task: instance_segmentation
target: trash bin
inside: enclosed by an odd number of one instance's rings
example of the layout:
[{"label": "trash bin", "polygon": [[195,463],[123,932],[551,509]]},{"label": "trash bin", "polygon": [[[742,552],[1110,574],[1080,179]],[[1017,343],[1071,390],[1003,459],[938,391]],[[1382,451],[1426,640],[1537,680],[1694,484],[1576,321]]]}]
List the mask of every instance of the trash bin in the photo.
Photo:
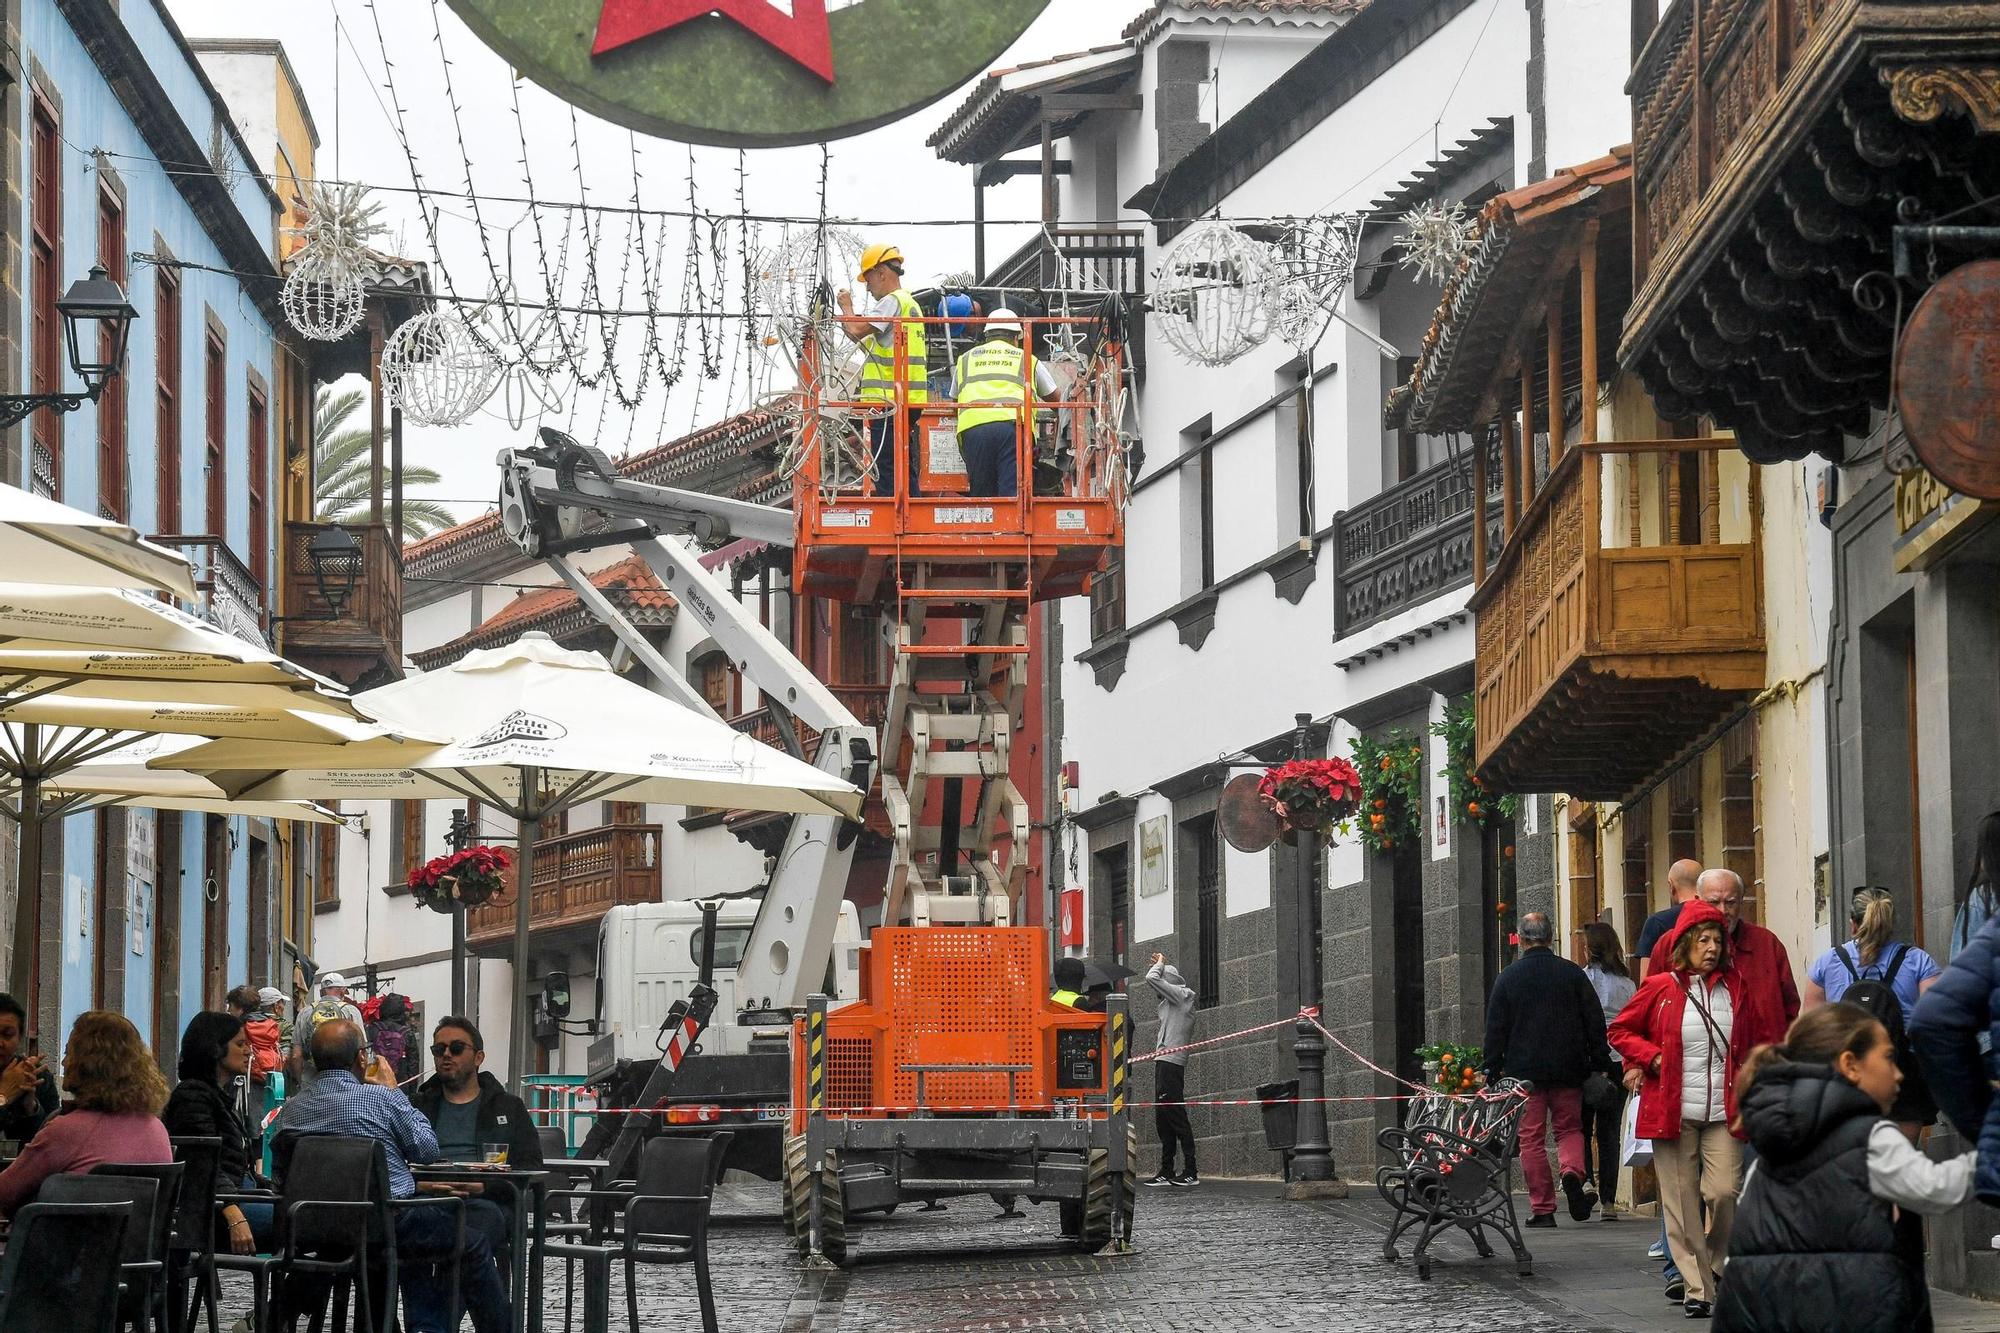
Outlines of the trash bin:
[{"label": "trash bin", "polygon": [[1296,1144],[1298,1081],[1294,1079],[1263,1084],[1256,1087],[1256,1094],[1261,1102],[1262,1125],[1268,1149],[1287,1153]]}]

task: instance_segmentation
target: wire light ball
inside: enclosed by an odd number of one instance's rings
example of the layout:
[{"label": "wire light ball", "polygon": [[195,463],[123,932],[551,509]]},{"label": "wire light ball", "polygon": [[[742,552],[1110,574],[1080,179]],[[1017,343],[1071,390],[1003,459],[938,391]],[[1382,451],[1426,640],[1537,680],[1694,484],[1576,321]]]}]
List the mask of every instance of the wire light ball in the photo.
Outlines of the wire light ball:
[{"label": "wire light ball", "polygon": [[502,368],[463,319],[452,313],[433,312],[416,315],[401,326],[386,341],[380,361],[384,389],[391,402],[418,424],[434,426],[462,425],[491,398],[499,383]]},{"label": "wire light ball", "polygon": [[305,338],[320,341],[334,341],[349,335],[362,321],[367,292],[362,267],[307,248],[298,252],[290,262],[279,300],[287,321]]},{"label": "wire light ball", "polygon": [[790,231],[782,241],[757,257],[752,302],[764,346],[794,346],[801,340],[811,320],[818,284],[824,278],[835,292],[851,285],[857,271],[863,246],[859,236],[837,226]]},{"label": "wire light ball", "polygon": [[1401,221],[1405,232],[1399,266],[1414,272],[1421,281],[1442,282],[1454,275],[1476,246],[1476,218],[1467,214],[1461,202],[1431,200],[1405,214]]},{"label": "wire light ball", "polygon": [[1271,249],[1278,277],[1271,287],[1271,315],[1277,336],[1301,352],[1317,344],[1350,285],[1356,267],[1361,216],[1333,214],[1289,219]]},{"label": "wire light ball", "polygon": [[365,188],[354,184],[328,185],[315,183],[306,188],[302,201],[303,224],[289,231],[304,242],[289,264],[280,299],[286,318],[305,338],[331,342],[350,334],[362,321],[366,296],[366,280],[374,268],[367,251],[367,242],[384,229],[379,221],[380,204],[368,199]]},{"label": "wire light ball", "polygon": [[1269,290],[1277,275],[1269,247],[1226,223],[1211,220],[1193,223],[1175,240],[1159,264],[1150,301],[1158,331],[1187,361],[1212,368],[1229,364],[1267,340],[1272,330]]}]

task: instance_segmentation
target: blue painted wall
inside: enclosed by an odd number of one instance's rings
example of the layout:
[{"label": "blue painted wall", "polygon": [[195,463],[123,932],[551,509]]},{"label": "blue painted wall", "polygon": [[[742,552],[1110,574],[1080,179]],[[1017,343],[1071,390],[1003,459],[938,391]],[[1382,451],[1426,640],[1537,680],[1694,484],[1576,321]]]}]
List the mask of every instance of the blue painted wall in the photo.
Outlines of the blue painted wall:
[{"label": "blue painted wall", "polygon": [[[182,262],[226,270],[230,265],[52,0],[24,0],[21,30],[23,65],[56,105],[62,139],[62,246],[57,283],[65,288],[97,260],[98,193],[107,172],[123,189],[127,253],[165,251]],[[235,553],[250,565],[248,409],[251,372],[274,392],[275,330],[231,274],[181,270],[181,532],[206,532],[204,339],[212,317],[224,332],[227,502],[224,536]],[[80,1012],[98,1002],[121,1008],[151,1036],[153,980],[158,958],[156,917],[145,923],[144,951],[132,955],[130,939],[118,941],[128,969],[122,995],[93,995],[97,894],[127,894],[122,862],[108,885],[95,884],[96,815],[66,819],[62,827],[64,944],[60,964],[62,1033]],[[141,532],[158,532],[156,425],[156,268],[134,261],[128,265],[127,290],[137,311],[125,369],[128,521]],[[197,144],[211,145],[218,116],[225,118],[154,0],[124,0],[118,12]],[[201,1004],[203,977],[203,817],[166,813],[182,822],[181,1007],[174,1029]],[[89,406],[62,419],[62,500],[93,511],[98,501],[97,408]],[[249,938],[247,824],[236,818],[225,891],[230,983],[248,980]],[[221,136],[231,197],[255,236],[266,241],[273,235],[273,203],[232,135]],[[19,184],[28,215],[35,207],[28,161]],[[267,459],[279,453],[274,408],[268,419]],[[21,98],[19,133],[30,144],[29,99]],[[267,481],[267,503],[274,514],[280,501],[275,484]],[[45,1049],[60,1050],[61,1034],[44,1034]],[[60,375],[66,388],[77,388],[65,362]],[[19,337],[33,357],[25,323]]]}]

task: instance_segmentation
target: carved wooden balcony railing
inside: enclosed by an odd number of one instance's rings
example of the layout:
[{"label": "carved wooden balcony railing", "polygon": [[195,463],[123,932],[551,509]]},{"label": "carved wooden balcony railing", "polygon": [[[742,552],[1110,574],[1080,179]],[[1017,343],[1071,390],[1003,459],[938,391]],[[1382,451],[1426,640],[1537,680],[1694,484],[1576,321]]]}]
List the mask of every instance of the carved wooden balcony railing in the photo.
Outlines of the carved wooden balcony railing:
[{"label": "carved wooden balcony railing", "polygon": [[[661,829],[659,825],[606,825],[537,842],[531,906],[531,929],[540,940],[556,936],[590,937],[606,911],[613,906],[661,901],[662,894]],[[503,947],[511,943],[516,907],[512,893],[467,912],[467,938],[473,949]]]},{"label": "carved wooden balcony railing", "polygon": [[1054,287],[1115,292],[1132,298],[1143,294],[1145,289],[1144,230],[1120,228],[1059,228],[1052,235],[1038,234],[988,272],[984,283],[997,288],[1030,289]]},{"label": "carved wooden balcony railing", "polygon": [[[1528,502],[1488,578],[1472,595],[1477,621],[1475,672],[1476,756],[1482,779],[1502,791],[1563,791],[1584,799],[1622,799],[1706,735],[1764,686],[1765,652],[1756,472],[1749,470],[1747,519],[1724,530],[1718,455],[1732,440],[1579,442],[1562,455],[1541,491]],[[1605,459],[1622,455],[1630,460],[1607,493]],[[1682,456],[1698,459],[1698,483],[1684,490]]]},{"label": "carved wooden balcony railing", "polygon": [[282,552],[285,599],[280,645],[285,656],[358,690],[401,678],[403,575],[400,555],[387,524],[357,523],[342,524],[362,549],[362,568],[338,618],[326,618],[330,609],[315,574],[309,550],[313,537],[334,524],[286,522]]},{"label": "carved wooden balcony railing", "polygon": [[1706,416],[1734,431],[1738,448],[1762,462],[1843,452],[1843,437],[1865,434],[1886,390],[1898,301],[1869,302],[1856,279],[1891,266],[1891,233],[1901,223],[1931,221],[2000,190],[2000,162],[1987,148],[2000,126],[2000,82],[1992,7],[1939,0],[1672,0],[1648,33],[1645,1],[1635,14],[1640,45],[1629,82],[1635,175],[1634,296],[1626,316],[1617,360],[1642,376],[1663,418],[1684,421]]},{"label": "carved wooden balcony railing", "polygon": [[[1334,637],[1339,638],[1473,580],[1473,467],[1468,454],[1420,473],[1335,516],[1333,535],[1337,589]],[[1499,550],[1500,510],[1488,505],[1488,537],[1484,550]],[[1499,469],[1490,470],[1486,479],[1489,498],[1499,498]]]},{"label": "carved wooden balcony railing", "polygon": [[181,553],[193,567],[198,599],[185,608],[229,634],[263,646],[264,594],[253,574],[218,535],[156,535],[148,539]]}]

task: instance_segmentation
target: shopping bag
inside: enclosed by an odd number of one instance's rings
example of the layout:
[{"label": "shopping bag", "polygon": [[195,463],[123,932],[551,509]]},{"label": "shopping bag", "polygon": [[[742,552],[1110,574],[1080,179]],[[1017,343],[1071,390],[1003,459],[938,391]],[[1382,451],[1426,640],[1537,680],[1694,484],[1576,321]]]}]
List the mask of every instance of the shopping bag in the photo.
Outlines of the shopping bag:
[{"label": "shopping bag", "polygon": [[1622,1148],[1621,1161],[1628,1166],[1644,1166],[1653,1162],[1652,1140],[1636,1137],[1636,1127],[1640,1098],[1635,1095],[1627,1101],[1622,1120]]}]

